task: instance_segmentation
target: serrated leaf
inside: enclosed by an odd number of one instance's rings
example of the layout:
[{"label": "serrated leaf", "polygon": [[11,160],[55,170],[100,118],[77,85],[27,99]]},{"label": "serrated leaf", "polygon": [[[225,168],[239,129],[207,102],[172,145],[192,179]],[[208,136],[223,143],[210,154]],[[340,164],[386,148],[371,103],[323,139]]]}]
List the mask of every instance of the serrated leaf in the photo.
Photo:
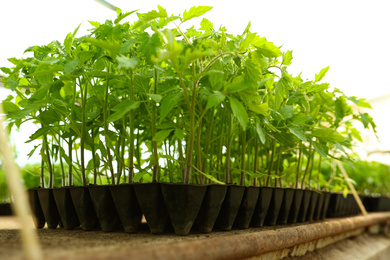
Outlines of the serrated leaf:
[{"label": "serrated leaf", "polygon": [[294,109],[292,105],[286,105],[282,107],[279,110],[282,116],[286,119],[293,117],[294,111]]},{"label": "serrated leaf", "polygon": [[363,142],[363,140],[361,136],[359,131],[355,128],[351,128],[350,130],[353,137],[361,142]]},{"label": "serrated leaf", "polygon": [[325,158],[329,157],[328,156],[328,151],[327,147],[315,141],[313,141],[312,144],[317,153],[321,156]]},{"label": "serrated leaf", "polygon": [[16,112],[20,111],[20,109],[17,105],[12,102],[6,100],[2,102],[3,108],[5,113]]},{"label": "serrated leaf", "polygon": [[137,66],[138,62],[138,58],[136,57],[129,58],[125,56],[121,55],[117,57],[118,65],[118,69],[125,68],[129,68],[133,69]]},{"label": "serrated leaf", "polygon": [[204,14],[212,9],[214,7],[206,6],[201,6],[195,7],[191,7],[189,11],[187,13],[187,10],[184,11],[183,16],[182,23],[196,17],[198,17]]},{"label": "serrated leaf", "polygon": [[48,125],[53,124],[60,121],[61,119],[61,118],[57,112],[53,109],[49,109],[40,113],[38,117],[44,124]]},{"label": "serrated leaf", "polygon": [[179,140],[183,140],[184,138],[184,131],[182,129],[176,128],[174,134]]},{"label": "serrated leaf", "polygon": [[117,24],[122,20],[128,16],[132,14],[137,11],[139,10],[134,10],[134,11],[123,13],[120,12],[118,15],[119,16],[115,19],[114,23]]},{"label": "serrated leaf", "polygon": [[223,71],[224,71],[222,63],[220,60],[217,60],[211,67],[210,74],[209,72],[208,78],[210,82],[211,86],[213,90],[221,90],[223,83],[225,80],[226,76]]},{"label": "serrated leaf", "polygon": [[282,64],[285,65],[290,65],[291,63],[292,57],[293,59],[292,55],[292,51],[291,50],[287,51],[287,52],[283,54],[283,59]]},{"label": "serrated leaf", "polygon": [[181,92],[177,92],[166,97],[162,100],[160,110],[160,123],[161,123],[172,109],[176,106],[180,99],[182,95]]},{"label": "serrated leaf", "polygon": [[245,80],[249,81],[256,84],[257,82],[261,80],[262,76],[262,72],[260,68],[257,64],[250,60],[247,60],[245,64],[244,70],[245,72]]},{"label": "serrated leaf", "polygon": [[139,18],[140,17],[139,21],[138,21],[133,25],[133,29],[135,29],[150,21],[151,21],[157,18],[165,18],[167,17],[167,13],[165,9],[158,5],[158,11],[154,10],[147,12],[149,13],[138,14]]},{"label": "serrated leaf", "polygon": [[128,53],[130,49],[134,44],[137,40],[134,38],[128,40],[123,43],[122,43],[121,47],[119,51],[120,54],[124,54]]},{"label": "serrated leaf", "polygon": [[329,66],[324,68],[318,73],[320,74],[316,74],[315,77],[315,82],[317,82],[321,81],[326,74],[329,69]]},{"label": "serrated leaf", "polygon": [[275,46],[272,42],[268,42],[265,37],[261,37],[263,38],[258,38],[252,41],[252,45],[263,55],[266,57],[271,58],[275,58],[283,55],[279,48]]},{"label": "serrated leaf", "polygon": [[285,73],[283,73],[283,75],[276,85],[275,92],[275,99],[277,108],[279,107],[283,100],[283,99],[288,98],[289,92],[290,89],[291,91],[292,85],[291,77]]},{"label": "serrated leaf", "polygon": [[128,100],[124,100],[113,108],[114,112],[115,110],[116,112],[112,114],[107,118],[107,122],[110,123],[110,122],[114,122],[122,118],[130,111],[138,108],[141,102],[137,101]]},{"label": "serrated leaf", "polygon": [[101,24],[99,22],[95,21],[88,21],[93,27],[98,28]]},{"label": "serrated leaf", "polygon": [[75,60],[68,61],[64,66],[64,72],[67,73],[71,73],[75,70],[78,65],[79,61],[79,59],[75,59]]},{"label": "serrated leaf", "polygon": [[332,129],[330,128],[321,128],[319,129],[315,129],[312,131],[312,135],[320,139],[325,142],[335,143],[339,143],[344,141],[345,139],[343,136]]},{"label": "serrated leaf", "polygon": [[233,97],[229,97],[230,104],[233,114],[237,119],[244,130],[246,129],[247,124],[249,121],[248,115],[246,110],[244,106],[242,105],[240,101]]},{"label": "serrated leaf", "polygon": [[213,29],[213,25],[208,19],[204,18],[203,18],[200,24],[202,26],[198,29],[201,30],[202,30],[206,32],[211,30]]},{"label": "serrated leaf", "polygon": [[[252,111],[258,114],[261,114],[265,116],[268,116],[269,112],[269,106],[268,102],[264,103],[257,104],[259,103],[257,102],[251,102],[248,104],[248,108]],[[251,95],[249,98],[248,96],[248,101],[250,101],[252,100]],[[255,101],[256,96],[255,98],[254,96],[253,101]]]},{"label": "serrated leaf", "polygon": [[307,140],[306,136],[302,130],[301,132],[301,129],[297,127],[291,126],[292,127],[288,127],[288,128],[292,134],[294,134],[296,137],[305,142],[307,142]]},{"label": "serrated leaf", "polygon": [[161,95],[155,94],[147,94],[148,97],[152,99],[150,100],[152,100],[157,103],[160,103],[163,97]]},{"label": "serrated leaf", "polygon": [[240,42],[239,49],[240,52],[244,51],[249,48],[249,46],[255,38],[256,37],[256,33],[247,33],[246,38],[242,41]]},{"label": "serrated leaf", "polygon": [[245,80],[241,80],[239,81],[233,82],[233,83],[228,85],[226,89],[227,92],[229,93],[233,93],[240,92],[247,89],[251,86],[250,83]]},{"label": "serrated leaf", "polygon": [[168,137],[173,130],[174,132],[174,129],[170,129],[166,130],[162,130],[157,132],[153,138],[152,141],[162,141]]},{"label": "serrated leaf", "polygon": [[110,42],[106,40],[96,39],[95,38],[83,37],[84,40],[93,44],[107,51],[108,54],[112,56],[116,56],[118,54],[122,44]]},{"label": "serrated leaf", "polygon": [[30,142],[37,139],[42,136],[42,135],[46,133],[51,129],[54,127],[52,126],[48,126],[46,127],[42,127],[36,131],[30,136],[29,137],[30,140],[25,143]]},{"label": "serrated leaf", "polygon": [[256,123],[256,131],[259,137],[260,140],[264,145],[266,141],[266,133],[264,129],[264,127],[263,129],[261,125],[258,121],[258,123]]},{"label": "serrated leaf", "polygon": [[207,102],[206,109],[211,109],[209,108],[219,105],[223,100],[224,102],[225,97],[222,93],[218,91],[214,91],[214,93],[209,96]]},{"label": "serrated leaf", "polygon": [[34,92],[35,93],[31,96],[30,100],[41,100],[45,98],[50,88],[48,85],[47,87],[43,87]]},{"label": "serrated leaf", "polygon": [[75,29],[73,33],[69,33],[66,37],[64,41],[65,52],[71,57],[72,57],[71,48],[75,38],[75,36],[77,32],[81,25],[80,23],[79,26]]}]

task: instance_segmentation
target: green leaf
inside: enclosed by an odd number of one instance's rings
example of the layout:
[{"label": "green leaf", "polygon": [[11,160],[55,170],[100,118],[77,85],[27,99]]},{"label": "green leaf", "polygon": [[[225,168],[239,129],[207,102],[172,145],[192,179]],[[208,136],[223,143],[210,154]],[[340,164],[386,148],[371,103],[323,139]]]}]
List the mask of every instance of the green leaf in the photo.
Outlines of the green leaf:
[{"label": "green leaf", "polygon": [[365,99],[356,99],[358,98],[351,96],[353,97],[347,97],[347,99],[351,101],[357,105],[357,106],[365,108],[369,108],[372,109],[372,106],[367,102],[365,102]]},{"label": "green leaf", "polygon": [[225,80],[226,76],[223,71],[224,71],[224,69],[221,61],[219,60],[218,60],[211,66],[210,70],[211,69],[210,73],[208,77],[210,83],[213,90],[221,90],[223,83]]},{"label": "green leaf", "polygon": [[124,100],[113,108],[114,112],[115,110],[116,112],[112,114],[107,118],[107,122],[110,123],[110,122],[114,122],[122,118],[130,111],[138,108],[141,102],[137,101],[128,100]]},{"label": "green leaf", "polygon": [[160,103],[163,97],[161,95],[155,94],[147,94],[148,97],[152,99],[150,100],[152,100],[157,103]]},{"label": "green leaf", "polygon": [[34,92],[30,99],[31,100],[41,100],[45,98],[50,88],[50,86],[46,86],[48,87],[43,87]]},{"label": "green leaf", "polygon": [[307,142],[307,140],[306,136],[302,130],[301,132],[301,129],[297,127],[293,126],[289,127],[288,128],[292,134],[294,134],[296,137],[305,142]]},{"label": "green leaf", "polygon": [[351,128],[350,130],[353,137],[361,142],[363,142],[363,140],[361,136],[359,131],[355,128]]},{"label": "green leaf", "polygon": [[132,38],[128,40],[123,43],[122,43],[121,47],[119,51],[120,54],[124,54],[128,53],[130,49],[134,44],[137,40],[138,39]]},{"label": "green leaf", "polygon": [[153,141],[162,141],[167,138],[174,129],[170,129],[166,130],[162,130],[156,133],[152,140]]},{"label": "green leaf", "polygon": [[16,112],[20,111],[20,109],[17,105],[12,102],[8,101],[4,101],[2,102],[3,108],[5,113]]},{"label": "green leaf", "polygon": [[166,97],[162,100],[160,110],[160,123],[161,123],[172,109],[176,106],[180,99],[182,95],[182,93],[181,92],[177,92]]},{"label": "green leaf", "polygon": [[42,135],[46,133],[51,129],[54,127],[52,126],[48,126],[46,127],[42,127],[32,134],[29,138],[30,140],[26,142],[30,142],[37,139],[42,136]]},{"label": "green leaf", "polygon": [[204,14],[212,9],[214,7],[206,6],[200,6],[196,7],[191,7],[189,11],[187,13],[187,10],[184,11],[183,16],[182,23],[196,17],[198,17]]},{"label": "green leaf", "polygon": [[284,118],[285,119],[287,119],[293,117],[294,109],[292,105],[286,105],[282,107],[279,110],[281,114]]},{"label": "green leaf", "polygon": [[36,109],[32,107],[29,108],[27,108],[22,110],[9,112],[8,115],[9,118],[16,119],[23,119],[27,116]]},{"label": "green leaf", "polygon": [[247,89],[251,86],[251,84],[245,80],[239,80],[241,81],[236,81],[231,84],[228,85],[226,89],[227,92],[229,93],[233,93],[240,92]]},{"label": "green leaf", "polygon": [[151,63],[151,58],[152,56],[156,57],[157,55],[157,50],[161,45],[161,41],[159,35],[155,32],[151,37],[148,33],[144,33],[139,38],[138,44],[139,42],[140,44],[138,48],[138,51],[144,55],[148,63]]},{"label": "green leaf", "polygon": [[288,98],[289,92],[292,88],[292,82],[291,78],[288,74],[284,73],[283,74],[283,75],[276,85],[275,92],[275,98],[277,109],[283,101],[283,99]]},{"label": "green leaf", "polygon": [[122,44],[110,42],[106,40],[96,39],[95,38],[83,37],[84,40],[93,44],[107,51],[108,54],[112,56],[116,56],[119,52]]},{"label": "green leaf", "polygon": [[53,109],[48,109],[39,114],[38,118],[45,124],[48,125],[53,124],[60,121],[61,119],[60,115]]},{"label": "green leaf", "polygon": [[88,21],[93,27],[98,28],[101,24],[99,22],[95,21]]},{"label": "green leaf", "polygon": [[208,173],[201,172],[200,173],[211,181],[218,184],[223,185],[225,185],[225,183],[221,181],[220,181],[212,175],[206,174]]},{"label": "green leaf", "polygon": [[321,81],[329,69],[329,66],[324,68],[318,73],[320,74],[316,74],[315,77],[315,82],[317,82]]},{"label": "green leaf", "polygon": [[6,81],[8,85],[12,91],[15,91],[18,85],[19,85],[19,81],[15,81],[10,79],[11,80]]},{"label": "green leaf", "polygon": [[246,38],[242,41],[240,43],[238,52],[239,51],[241,52],[246,50],[250,47],[249,46],[255,38],[256,37],[256,33],[247,33]]},{"label": "green leaf", "polygon": [[69,33],[66,37],[64,41],[65,52],[71,57],[72,57],[71,48],[75,38],[75,36],[81,25],[80,23],[79,26],[75,29],[73,33]]},{"label": "green leaf", "polygon": [[138,14],[139,18],[140,17],[139,21],[138,21],[133,25],[133,29],[135,29],[147,23],[148,22],[153,20],[157,18],[165,18],[168,16],[166,10],[160,6],[158,4],[158,7],[159,11],[154,10],[147,12],[149,13]]},{"label": "green leaf", "polygon": [[245,72],[245,80],[249,81],[253,83],[257,84],[257,82],[261,80],[262,76],[262,72],[260,68],[257,64],[250,60],[247,60],[245,64],[244,70]]},{"label": "green leaf", "polygon": [[229,97],[230,104],[232,111],[234,115],[237,119],[244,130],[246,129],[247,124],[249,121],[248,115],[246,110],[244,106],[242,105],[240,101],[233,97]]},{"label": "green leaf", "polygon": [[261,125],[259,121],[257,124],[256,122],[256,131],[259,137],[261,142],[264,144],[265,144],[266,140],[266,133],[264,129]]},{"label": "green leaf", "polygon": [[184,131],[182,129],[176,128],[174,134],[179,140],[183,140],[184,138]]},{"label": "green leaf", "polygon": [[268,42],[265,37],[261,37],[263,38],[258,38],[252,41],[252,45],[263,55],[266,57],[271,58],[275,58],[283,55],[279,48],[275,46],[272,42]]},{"label": "green leaf", "polygon": [[287,51],[287,52],[283,54],[283,59],[282,64],[285,65],[290,65],[291,63],[292,57],[293,59],[292,55],[292,51],[288,50],[290,51]]},{"label": "green leaf", "polygon": [[201,30],[202,30],[206,32],[211,31],[213,29],[213,25],[208,19],[204,18],[203,18],[200,24],[202,26],[198,29]]},{"label": "green leaf", "polygon": [[133,69],[137,66],[138,62],[138,58],[136,57],[129,58],[125,56],[121,55],[117,57],[118,65],[118,69],[125,68],[129,68]]},{"label": "green leaf", "polygon": [[312,131],[312,135],[320,139],[325,142],[336,143],[343,142],[345,139],[342,135],[338,133],[331,128],[318,128],[320,129],[315,129]]},{"label": "green leaf", "polygon": [[329,157],[328,156],[328,151],[327,147],[315,141],[312,142],[313,146],[319,155],[325,158]]},{"label": "green leaf", "polygon": [[214,91],[214,93],[209,96],[207,102],[206,109],[211,109],[209,108],[219,105],[223,100],[224,102],[225,97],[222,93],[218,91]]},{"label": "green leaf", "polygon": [[117,18],[115,19],[114,23],[117,24],[122,20],[128,16],[132,14],[137,11],[139,10],[134,10],[134,11],[123,13],[119,13]]},{"label": "green leaf", "polygon": [[64,72],[66,73],[70,73],[74,72],[74,71],[78,65],[79,63],[79,59],[74,59],[76,60],[72,60],[68,62],[64,65]]}]

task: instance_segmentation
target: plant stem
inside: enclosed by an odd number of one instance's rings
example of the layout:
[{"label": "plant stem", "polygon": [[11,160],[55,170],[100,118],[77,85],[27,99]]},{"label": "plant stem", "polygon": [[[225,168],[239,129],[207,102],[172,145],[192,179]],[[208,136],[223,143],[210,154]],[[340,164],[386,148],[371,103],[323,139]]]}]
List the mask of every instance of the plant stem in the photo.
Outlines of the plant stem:
[{"label": "plant stem", "polygon": [[73,185],[73,175],[72,168],[73,170],[72,159],[73,141],[72,137],[69,137],[68,146],[69,161],[70,163],[68,170],[68,185],[71,186]]},{"label": "plant stem", "polygon": [[[210,143],[211,137],[213,132],[214,116],[214,109],[212,109],[211,112],[211,117],[210,122],[208,125],[208,130],[206,134],[206,137],[204,150],[205,154],[208,154],[209,152],[209,148],[212,152],[213,150],[214,149],[210,149],[211,144]],[[206,158],[204,158],[203,161],[202,167],[202,172],[206,172]],[[212,154],[210,154],[211,159],[212,158]]]},{"label": "plant stem", "polygon": [[320,180],[321,168],[322,156],[319,156],[318,170],[317,177],[317,189],[318,191],[322,190],[320,188]]},{"label": "plant stem", "polygon": [[85,84],[85,93],[81,86],[82,85],[80,82],[80,92],[82,101],[82,118],[81,127],[80,146],[80,158],[81,168],[82,180],[83,186],[86,186],[86,182],[85,163],[85,150],[84,145],[85,147],[86,121],[86,104],[87,88],[88,84]]},{"label": "plant stem", "polygon": [[300,143],[298,150],[298,158],[296,174],[295,187],[296,190],[298,187],[299,181],[300,169],[301,165],[299,164],[301,164],[302,150],[302,143]]},{"label": "plant stem", "polygon": [[[197,144],[197,167],[198,169],[202,169],[201,154],[201,139],[200,141],[201,136],[202,120],[202,118],[200,118],[198,124]],[[199,181],[200,179],[200,184],[204,184],[203,176],[200,171],[198,171]]]},{"label": "plant stem", "polygon": [[44,161],[43,152],[44,154],[43,149],[44,149],[42,144],[41,154],[42,152],[41,166],[40,173],[40,177],[41,187],[44,188],[45,188],[45,184],[44,171]]},{"label": "plant stem", "polygon": [[97,172],[96,159],[95,142],[94,144],[95,136],[94,129],[91,130],[92,142],[93,142],[91,146],[92,153],[93,167],[93,184],[96,185],[97,183]]},{"label": "plant stem", "polygon": [[307,164],[305,170],[304,175],[302,179],[301,186],[303,190],[305,187],[305,179],[309,170],[311,161],[311,156],[312,146],[312,142],[310,141],[309,147],[309,151]]},{"label": "plant stem", "polygon": [[242,129],[241,130],[241,172],[240,181],[240,185],[244,185],[244,180],[245,172],[244,174],[245,168],[245,164],[246,146],[246,131]]},{"label": "plant stem", "polygon": [[274,156],[276,148],[275,143],[274,139],[273,141],[272,139],[272,149],[270,161],[269,165],[268,174],[265,186],[269,186],[270,176],[272,172],[274,163]]},{"label": "plant stem", "polygon": [[45,149],[47,164],[49,172],[49,182],[48,186],[49,188],[53,188],[53,180],[54,176],[50,157],[49,146],[47,140],[47,136],[45,133],[43,136],[45,147]]},{"label": "plant stem", "polygon": [[310,189],[312,189],[311,185],[312,175],[314,164],[314,151],[312,150],[310,154],[311,160],[310,168],[309,171],[308,184]]},{"label": "plant stem", "polygon": [[[129,116],[130,126],[129,124],[130,131],[129,150],[129,166],[128,164],[129,172],[129,176],[128,183],[133,183],[134,169],[134,120],[134,114],[133,110],[131,111],[130,112]],[[129,96],[130,100],[134,101],[134,93],[133,76],[133,72],[134,71],[130,70],[130,74],[129,81],[130,79]]]},{"label": "plant stem", "polygon": [[60,148],[60,155],[59,157],[61,170],[62,182],[62,187],[65,187],[66,185],[66,179],[64,165],[63,163],[62,148]]},{"label": "plant stem", "polygon": [[[282,152],[282,146],[280,146],[279,151],[278,157],[276,165],[275,174],[277,176],[279,175],[279,171],[281,158]],[[281,183],[281,178],[275,178],[274,186],[277,187],[277,183],[279,179],[280,181],[280,186],[282,186]]]},{"label": "plant stem", "polygon": [[[154,161],[152,177],[152,182],[156,182],[158,169],[159,167],[159,163],[158,152],[157,141],[152,141],[153,151],[153,155]],[[152,124],[151,128],[152,132],[152,138],[154,137],[157,131],[156,130],[157,107],[155,103],[154,102],[153,105],[152,120]],[[157,94],[157,90],[158,78],[157,69],[154,69],[154,94]]]},{"label": "plant stem", "polygon": [[[256,173],[258,169],[258,153],[259,147],[257,139],[255,139],[254,146],[254,151],[255,149],[254,153],[253,166],[253,171],[256,175]],[[256,186],[257,184],[257,180],[256,176],[253,180],[253,186]],[[261,182],[259,179],[259,184],[261,187]]]},{"label": "plant stem", "polygon": [[230,175],[231,153],[231,146],[233,137],[232,136],[232,129],[233,119],[230,114],[229,117],[229,119],[227,135],[228,143],[226,154],[226,160],[225,183],[228,184],[230,183]]},{"label": "plant stem", "polygon": [[185,177],[185,184],[189,184],[190,180],[191,174],[193,151],[195,136],[195,105],[196,85],[194,82],[192,90],[191,105],[189,108],[190,126],[189,137],[187,153],[187,159]]}]

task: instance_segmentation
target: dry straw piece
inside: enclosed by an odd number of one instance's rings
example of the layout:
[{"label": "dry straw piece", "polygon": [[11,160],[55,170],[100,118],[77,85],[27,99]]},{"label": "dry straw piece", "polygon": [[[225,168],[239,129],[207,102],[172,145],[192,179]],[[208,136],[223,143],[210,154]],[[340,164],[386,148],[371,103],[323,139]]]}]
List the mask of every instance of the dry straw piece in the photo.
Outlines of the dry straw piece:
[{"label": "dry straw piece", "polygon": [[13,210],[16,214],[17,218],[20,223],[21,229],[20,231],[25,255],[28,260],[36,260],[43,259],[41,250],[36,231],[32,225],[31,216],[31,209],[29,205],[26,191],[21,182],[20,173],[19,169],[13,159],[13,151],[9,144],[8,131],[4,124],[6,117],[4,113],[2,104],[0,104],[0,157],[3,163],[4,170],[8,186],[11,194],[14,199]]}]

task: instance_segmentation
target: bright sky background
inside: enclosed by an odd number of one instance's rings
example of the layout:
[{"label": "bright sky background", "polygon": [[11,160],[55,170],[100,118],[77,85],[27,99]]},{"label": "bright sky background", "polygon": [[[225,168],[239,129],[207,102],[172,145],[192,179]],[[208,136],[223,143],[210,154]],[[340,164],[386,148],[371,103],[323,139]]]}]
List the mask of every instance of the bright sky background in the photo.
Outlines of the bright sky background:
[{"label": "bright sky background", "polygon": [[[288,71],[294,75],[302,74],[304,79],[314,79],[314,75],[327,66],[331,66],[324,80],[347,94],[365,98],[372,98],[390,93],[388,76],[390,69],[390,28],[389,1],[381,0],[364,1],[356,0],[328,0],[324,1],[308,0],[241,0],[237,1],[223,0],[199,0],[195,1],[161,0],[130,1],[126,0],[110,0],[110,2],[125,11],[129,11],[137,9],[141,12],[146,12],[157,8],[158,4],[167,9],[168,14],[179,14],[193,6],[206,5],[215,7],[204,16],[212,22],[217,29],[222,24],[230,33],[241,34],[250,20],[252,24],[250,32],[256,32],[278,46],[283,45],[283,50],[293,50],[293,62]],[[21,58],[26,47],[47,44],[53,40],[63,41],[66,35],[82,23],[77,36],[85,35],[90,26],[87,20],[103,22],[107,19],[115,19],[116,13],[93,0],[69,0],[65,1],[45,0],[0,0],[0,67],[13,65],[6,58],[14,57]],[[15,143],[22,143],[36,130],[30,129],[22,129],[20,135],[14,135]],[[0,100],[4,99],[8,93],[0,87]],[[27,159],[20,153],[18,162],[23,163]],[[185,29],[191,25],[184,23],[181,29]],[[129,19],[135,19],[135,13]],[[199,25],[200,19],[194,21]]]}]

